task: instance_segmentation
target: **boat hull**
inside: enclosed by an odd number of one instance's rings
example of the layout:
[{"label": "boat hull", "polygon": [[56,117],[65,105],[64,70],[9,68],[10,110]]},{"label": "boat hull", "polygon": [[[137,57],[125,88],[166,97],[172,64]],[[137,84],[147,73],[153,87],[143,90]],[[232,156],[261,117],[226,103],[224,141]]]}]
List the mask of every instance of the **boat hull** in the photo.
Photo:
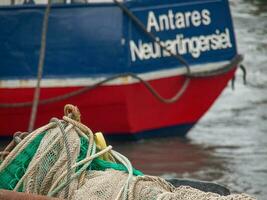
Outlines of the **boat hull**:
[{"label": "boat hull", "polygon": [[[39,105],[35,127],[45,124],[54,116],[61,119],[64,105],[70,103],[78,106],[82,115],[82,122],[88,125],[94,132],[101,131],[106,135],[118,139],[133,138],[137,139],[149,137],[175,135],[185,135],[204,114],[216,99],[233,76],[238,63],[232,62],[238,55],[236,46],[235,37],[228,0],[137,0],[121,2],[124,10],[114,3],[53,4],[50,11],[47,32],[46,51],[41,84],[41,101],[64,95],[68,95],[83,88],[92,86],[106,79],[123,74],[135,74],[151,84],[159,94],[165,98],[170,98],[183,88],[186,79],[191,75],[195,75],[190,81],[184,92],[176,102],[168,104],[161,102],[151,94],[143,84],[129,77],[123,77],[104,84],[81,94]],[[0,32],[0,51],[0,136],[8,136],[17,131],[27,131],[31,112],[31,105],[14,108],[14,104],[27,102],[31,104],[36,83],[36,77],[41,45],[41,36],[45,5],[33,5],[20,5],[0,6],[0,27],[4,27]],[[196,76],[204,73],[209,75],[204,77]],[[225,70],[226,63],[230,68]]]},{"label": "boat hull", "polygon": [[[113,85],[101,86],[95,89],[67,99],[49,104],[39,105],[36,123],[36,127],[42,126],[50,120],[51,116],[62,117],[64,105],[68,103],[76,105],[80,108],[82,116],[82,122],[88,125],[94,131],[100,131],[104,132],[106,136],[111,136],[117,139],[136,139],[160,136],[171,136],[175,135],[184,136],[210,107],[233,76],[235,69],[221,75],[202,78],[192,78],[185,92],[177,102],[170,104],[165,104],[154,97],[145,87],[142,83],[136,83],[121,85]],[[0,119],[1,123],[0,130],[1,136],[8,136],[17,131],[27,131],[31,111],[31,107],[25,107],[21,108],[1,108],[1,112]],[[182,86],[185,80],[185,76],[175,76],[171,77],[163,78],[148,81],[163,97],[168,98],[174,95]],[[33,97],[34,88],[23,88],[13,89],[0,89],[0,101],[14,103],[31,101]],[[73,91],[81,89],[81,87],[60,87],[56,88],[41,88],[41,100],[69,93]]]}]

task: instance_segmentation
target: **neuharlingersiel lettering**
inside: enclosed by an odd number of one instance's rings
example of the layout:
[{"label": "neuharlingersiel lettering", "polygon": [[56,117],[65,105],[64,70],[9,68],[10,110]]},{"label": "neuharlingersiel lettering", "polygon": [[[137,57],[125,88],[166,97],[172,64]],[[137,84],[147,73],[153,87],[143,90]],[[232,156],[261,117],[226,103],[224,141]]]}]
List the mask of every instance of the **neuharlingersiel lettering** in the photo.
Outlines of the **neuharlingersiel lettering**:
[{"label": "neuharlingersiel lettering", "polygon": [[[208,35],[203,35],[188,37],[186,37],[182,34],[177,34],[175,38],[169,39],[162,42],[158,37],[157,40],[163,46],[174,54],[180,53],[180,55],[189,54],[194,58],[199,58],[203,52],[231,48],[232,46],[229,28],[225,28],[224,30],[217,29],[212,33]],[[157,17],[153,11],[149,11],[148,15],[147,24],[147,31],[156,31],[156,32],[187,28],[192,27],[207,26],[211,23],[210,10],[204,9],[200,11],[195,10],[190,12],[178,12],[174,13],[172,10],[168,10],[168,14],[160,14]],[[131,60],[134,62],[138,60],[143,60],[154,59],[171,56],[169,52],[162,49],[160,45],[156,42],[144,42],[140,39],[136,42],[132,40],[129,42],[131,54]]]}]

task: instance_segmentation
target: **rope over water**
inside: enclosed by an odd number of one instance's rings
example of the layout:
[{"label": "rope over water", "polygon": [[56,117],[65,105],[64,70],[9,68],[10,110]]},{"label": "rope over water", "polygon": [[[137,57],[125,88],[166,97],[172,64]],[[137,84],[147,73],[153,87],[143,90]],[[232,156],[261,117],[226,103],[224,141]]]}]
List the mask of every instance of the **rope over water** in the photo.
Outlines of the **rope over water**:
[{"label": "rope over water", "polygon": [[[190,82],[190,80],[189,79],[185,79],[185,83],[177,92],[173,97],[169,98],[165,98],[160,95],[157,91],[150,83],[143,79],[139,76],[133,73],[129,72],[130,73],[125,73],[109,77],[95,84],[81,88],[81,89],[65,94],[50,98],[44,99],[39,101],[39,105],[45,105],[65,100],[75,96],[81,95],[90,91],[108,82],[114,81],[115,80],[119,78],[128,77],[130,77],[137,80],[141,82],[152,95],[158,100],[163,103],[169,104],[170,103],[174,103],[179,100],[179,98],[183,95],[187,88]],[[218,75],[226,73],[229,71],[233,70],[243,59],[242,55],[238,55],[232,59],[229,64],[227,64],[221,67],[216,70],[216,75]],[[0,103],[0,108],[9,108],[30,107],[32,104],[32,102],[22,102],[20,103]],[[196,75],[195,75],[191,73],[192,78],[211,76],[209,73],[204,72],[202,73],[196,73]],[[215,72],[212,74],[215,75]]]}]

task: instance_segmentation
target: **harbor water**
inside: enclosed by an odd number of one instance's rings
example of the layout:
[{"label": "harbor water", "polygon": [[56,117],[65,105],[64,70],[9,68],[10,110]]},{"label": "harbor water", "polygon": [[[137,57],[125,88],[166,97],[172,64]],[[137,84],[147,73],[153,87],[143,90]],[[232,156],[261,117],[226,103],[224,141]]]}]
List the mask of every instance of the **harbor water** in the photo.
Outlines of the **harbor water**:
[{"label": "harbor water", "polygon": [[247,67],[247,85],[243,85],[241,71],[237,71],[235,90],[232,90],[230,84],[209,111],[189,133],[185,139],[175,138],[156,139],[130,143],[125,143],[114,144],[114,147],[129,157],[132,161],[134,166],[148,174],[159,175],[169,178],[180,177],[198,179],[209,181],[214,181],[227,186],[234,192],[246,192],[262,200],[267,199],[267,2],[263,0],[231,0],[231,6],[232,12],[238,44],[239,52],[245,55],[244,65]]},{"label": "harbor water", "polygon": [[[233,192],[244,192],[254,196],[261,200],[267,199],[267,1],[261,0],[233,0],[230,1],[235,28],[238,44],[238,48],[240,53],[245,55],[244,65],[247,67],[247,85],[243,85],[242,78],[242,72],[238,70],[236,78],[235,90],[231,90],[231,83],[226,89],[213,106],[185,138],[169,138],[153,139],[135,142],[112,142],[114,149],[122,153],[128,157],[136,168],[147,174],[158,175],[167,178],[186,178],[217,182],[226,186]],[[1,150],[8,141],[1,140],[0,144]]]}]

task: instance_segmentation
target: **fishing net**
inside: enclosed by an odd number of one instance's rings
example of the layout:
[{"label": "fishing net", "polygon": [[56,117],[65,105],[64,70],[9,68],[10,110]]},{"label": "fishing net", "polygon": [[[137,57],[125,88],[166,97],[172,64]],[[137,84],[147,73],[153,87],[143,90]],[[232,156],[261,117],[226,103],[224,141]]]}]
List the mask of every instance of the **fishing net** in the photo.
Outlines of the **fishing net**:
[{"label": "fishing net", "polygon": [[0,188],[3,189],[13,190],[65,199],[78,200],[108,200],[112,199],[147,200],[204,200],[252,200],[253,198],[245,194],[238,194],[223,196],[213,193],[201,191],[188,186],[181,186],[177,188],[159,177],[143,175],[143,173],[133,168],[129,160],[121,154],[113,150],[111,146],[107,146],[103,137],[100,133],[93,134],[91,130],[80,122],[80,115],[77,108],[68,104],[65,108],[65,115],[62,120],[54,118],[46,125],[29,134],[23,139],[17,136],[14,138],[17,142],[12,148],[8,148],[0,163]]}]

